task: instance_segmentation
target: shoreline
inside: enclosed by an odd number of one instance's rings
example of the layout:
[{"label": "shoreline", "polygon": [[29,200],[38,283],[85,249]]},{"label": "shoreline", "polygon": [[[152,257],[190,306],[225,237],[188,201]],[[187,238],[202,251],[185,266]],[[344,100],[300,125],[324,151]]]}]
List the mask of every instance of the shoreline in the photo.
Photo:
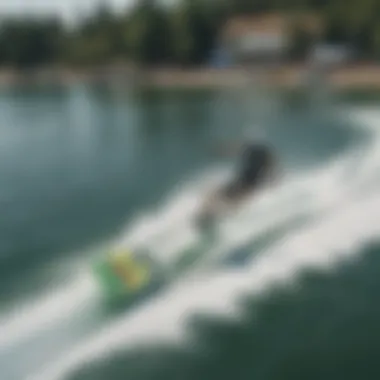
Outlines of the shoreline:
[{"label": "shoreline", "polygon": [[[127,88],[144,88],[213,89],[243,86],[250,82],[254,85],[268,85],[275,88],[294,89],[302,88],[314,79],[309,74],[309,68],[305,65],[288,65],[275,68],[244,68],[240,67],[218,69],[208,68],[185,69],[175,68],[159,68],[144,70],[137,70],[130,67],[106,68],[97,69],[77,70],[66,68],[53,68],[43,69],[27,72],[18,72],[12,69],[0,69],[0,86],[9,86],[27,84],[73,85],[78,84],[102,84]],[[321,75],[318,80],[322,80],[336,90],[363,89],[380,89],[380,65],[364,63],[341,67],[332,68],[328,70],[320,71]]]}]

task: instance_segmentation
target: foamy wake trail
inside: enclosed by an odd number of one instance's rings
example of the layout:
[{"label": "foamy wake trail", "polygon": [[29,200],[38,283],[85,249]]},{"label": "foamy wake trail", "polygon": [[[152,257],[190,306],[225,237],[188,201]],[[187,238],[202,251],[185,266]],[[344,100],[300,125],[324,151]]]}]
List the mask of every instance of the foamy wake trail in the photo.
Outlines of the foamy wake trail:
[{"label": "foamy wake trail", "polygon": [[[277,186],[272,190],[257,193],[246,203],[243,212],[227,218],[220,226],[221,234],[223,238],[218,245],[230,248],[256,236],[261,234],[276,223],[282,223],[295,217],[315,212],[319,208],[326,207],[337,199],[341,195],[343,187],[339,182],[340,173],[344,168],[344,157],[326,170],[316,170],[306,176],[295,176],[286,180],[283,185]],[[192,219],[205,194],[203,188],[208,185],[205,180],[201,180],[188,185],[186,191],[181,192],[178,197],[155,213],[141,217],[139,221],[121,237],[116,246],[132,249],[136,247],[143,247],[154,253],[156,259],[163,263],[170,264],[183,249],[196,243],[199,239],[199,234],[194,225]],[[226,176],[227,171],[220,171],[212,178],[208,178],[209,183],[217,183]],[[313,195],[310,189],[318,189],[319,193],[318,199],[313,199]],[[220,250],[217,246],[213,251],[217,254]]]},{"label": "foamy wake trail", "polygon": [[69,285],[61,289],[56,290],[28,305],[17,308],[9,315],[0,319],[0,350],[5,349],[31,337],[42,330],[47,329],[60,322],[70,317],[83,308],[85,304],[91,300],[91,296],[95,293],[94,285],[90,278],[84,277],[79,280],[74,281]]},{"label": "foamy wake trail", "polygon": [[106,355],[111,351],[161,339],[166,339],[170,341],[186,343],[186,315],[199,311],[222,315],[238,319],[244,311],[239,309],[238,302],[241,296],[249,294],[253,295],[270,290],[271,286],[294,281],[297,273],[308,267],[323,269],[330,269],[344,257],[361,252],[357,248],[370,239],[378,237],[380,233],[378,218],[380,214],[380,197],[376,195],[364,200],[352,201],[349,207],[343,207],[332,216],[300,231],[293,237],[284,239],[252,261],[246,269],[221,273],[212,277],[204,276],[193,276],[191,281],[182,282],[168,292],[161,298],[133,312],[125,319],[118,322],[95,338],[79,346],[63,358],[65,359],[32,380],[53,380],[63,379],[67,374],[81,366],[84,362],[93,361]]},{"label": "foamy wake trail", "polygon": [[[56,380],[63,379],[70,373],[81,367],[86,362],[90,362],[107,355],[112,351],[162,339],[184,344],[191,338],[186,335],[186,316],[198,311],[208,312],[238,319],[245,312],[237,304],[242,295],[256,295],[269,290],[275,285],[290,284],[297,279],[297,274],[309,267],[327,270],[333,268],[344,258],[359,254],[362,244],[380,236],[380,225],[378,221],[380,213],[380,197],[378,189],[362,195],[357,189],[361,184],[377,171],[379,162],[377,148],[378,136],[372,127],[375,143],[367,149],[366,156],[362,162],[363,168],[371,167],[364,177],[351,178],[348,183],[342,175],[342,169],[348,164],[347,157],[342,157],[334,165],[297,180],[290,186],[286,186],[277,192],[277,197],[281,195],[287,204],[290,198],[297,201],[303,192],[310,193],[305,203],[309,205],[311,211],[321,211],[319,217],[305,227],[282,239],[255,258],[243,269],[214,274],[203,272],[196,272],[178,282],[159,298],[135,310],[95,336],[79,345],[64,356],[51,367],[30,379],[37,380]],[[268,213],[268,203],[275,209],[274,195],[262,196],[261,202],[262,214]],[[228,227],[232,232],[231,244],[247,237],[245,232],[239,234],[237,225]],[[378,124],[380,113],[376,113],[372,119],[358,120],[363,123],[370,122]],[[299,203],[292,203],[294,209],[300,210]],[[291,215],[288,208],[283,214]],[[362,115],[349,115],[358,119]],[[260,206],[256,204],[256,211],[260,210]]]},{"label": "foamy wake trail", "polygon": [[[261,233],[277,222],[283,222],[295,216],[310,213],[322,212],[335,203],[343,200],[351,190],[351,184],[344,181],[344,173],[348,170],[349,180],[352,182],[351,163],[347,161],[347,155],[343,155],[333,163],[329,163],[328,167],[321,168],[299,177],[288,178],[285,184],[261,195],[255,194],[250,202],[244,207],[244,211],[239,215],[229,218],[221,227],[222,235],[227,236],[227,241],[222,240],[221,245],[228,246],[228,250],[233,247],[229,245],[240,243]],[[154,212],[145,213],[134,223],[132,227],[122,234],[116,244],[121,247],[132,248],[142,246],[153,252],[160,261],[169,263],[181,249],[194,243],[199,237],[191,221],[204,197],[206,191],[211,190],[224,181],[230,172],[227,168],[209,171],[195,181],[191,180],[175,193],[168,196],[168,202]],[[360,177],[363,187],[372,179],[374,171],[378,169],[379,158],[375,153],[380,151],[380,140],[377,138],[378,150],[374,144],[371,148],[371,153],[350,151],[351,158],[356,160],[355,153],[360,156]],[[373,123],[377,116],[359,113],[359,117],[350,111],[349,117],[359,119],[362,126],[374,134],[376,128],[368,127],[368,123]]]},{"label": "foamy wake trail", "polygon": [[[7,349],[28,339],[37,334],[42,330],[46,330],[81,311],[91,301],[92,297],[96,295],[97,290],[91,277],[86,277],[86,271],[83,270],[81,277],[68,285],[60,289],[50,289],[48,294],[30,303],[19,308],[16,307],[10,314],[0,318],[0,350]],[[130,241],[144,241],[167,230],[176,225],[180,225],[194,209],[194,204],[197,200],[197,193],[194,192],[194,187],[207,186],[208,182],[202,179],[201,184],[197,183],[191,187],[185,192],[180,193],[174,201],[164,207],[161,212],[159,211],[149,217],[145,216],[136,224],[134,229],[126,234],[128,245]],[[220,178],[226,174],[221,170],[216,172],[211,180],[215,180],[215,176]],[[121,242],[125,245],[125,240]]]},{"label": "foamy wake trail", "polygon": [[[354,157],[360,164],[360,172],[357,180],[361,184],[357,187],[361,190],[373,189],[373,186],[377,186],[380,182],[380,116],[379,112],[372,109],[360,109],[354,112],[352,117],[359,121],[358,125],[370,133],[371,140],[370,147],[367,146],[359,148]],[[376,136],[378,138],[372,138]]]},{"label": "foamy wake trail", "polygon": [[340,175],[344,169],[344,159],[342,158],[328,168],[316,170],[299,178],[295,177],[279,188],[256,197],[245,207],[241,214],[227,221],[221,228],[222,241],[208,254],[203,262],[205,264],[212,264],[215,260],[227,255],[234,249],[247,243],[269,231],[272,227],[286,224],[298,217],[308,217],[317,218],[342,203],[349,197],[350,189],[343,185]]},{"label": "foamy wake trail", "polygon": [[208,170],[196,179],[191,179],[177,189],[167,197],[167,201],[154,212],[150,210],[139,217],[127,231],[123,231],[118,240],[119,245],[123,246],[138,245],[142,244],[147,240],[153,240],[171,232],[173,236],[173,230],[187,224],[196,211],[199,204],[206,192],[214,188],[215,185],[222,182],[229,173],[229,169],[217,168],[214,170]]}]

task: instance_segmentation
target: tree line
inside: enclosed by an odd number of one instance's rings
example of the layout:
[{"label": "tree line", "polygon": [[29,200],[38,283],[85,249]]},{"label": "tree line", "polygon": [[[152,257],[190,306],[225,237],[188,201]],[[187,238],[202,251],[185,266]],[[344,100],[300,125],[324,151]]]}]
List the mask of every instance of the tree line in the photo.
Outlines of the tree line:
[{"label": "tree line", "polygon": [[[59,64],[72,65],[96,65],[116,60],[137,62],[141,65],[200,65],[209,60],[211,53],[216,46],[221,29],[228,18],[237,15],[258,14],[264,12],[308,11],[315,12],[323,19],[323,41],[335,43],[348,43],[357,50],[362,57],[373,59],[380,55],[380,20],[377,16],[380,12],[380,2],[376,0],[368,0],[360,2],[356,0],[179,0],[172,6],[164,6],[154,0],[139,0],[133,8],[123,13],[114,13],[104,4],[98,7],[92,16],[84,19],[74,28],[65,26],[59,18],[40,18],[24,17],[3,19],[0,24],[0,66],[25,68],[43,65]],[[300,56],[312,42],[312,37],[295,24],[292,29],[293,51],[294,57]]]}]

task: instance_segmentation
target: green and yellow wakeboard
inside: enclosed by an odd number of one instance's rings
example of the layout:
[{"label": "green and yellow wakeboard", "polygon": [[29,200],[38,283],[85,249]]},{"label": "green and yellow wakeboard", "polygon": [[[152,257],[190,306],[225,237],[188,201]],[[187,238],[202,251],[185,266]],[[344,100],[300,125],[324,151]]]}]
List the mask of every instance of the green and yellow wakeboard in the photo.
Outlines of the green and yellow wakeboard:
[{"label": "green and yellow wakeboard", "polygon": [[149,283],[151,276],[151,269],[147,263],[140,262],[137,258],[133,257],[132,253],[127,250],[120,250],[118,251],[110,252],[106,257],[95,262],[93,269],[94,270],[94,274],[102,290],[107,296],[116,297],[132,294],[142,289]]},{"label": "green and yellow wakeboard", "polygon": [[153,282],[162,280],[169,281],[193,265],[201,258],[215,238],[214,233],[204,229],[200,236],[199,241],[192,245],[179,251],[177,257],[168,267],[164,267],[154,260],[150,256],[136,255],[128,249],[120,249],[109,252],[105,257],[98,260],[94,263],[93,268],[94,275],[99,286],[103,294],[108,298],[124,298],[139,293],[147,288]]}]

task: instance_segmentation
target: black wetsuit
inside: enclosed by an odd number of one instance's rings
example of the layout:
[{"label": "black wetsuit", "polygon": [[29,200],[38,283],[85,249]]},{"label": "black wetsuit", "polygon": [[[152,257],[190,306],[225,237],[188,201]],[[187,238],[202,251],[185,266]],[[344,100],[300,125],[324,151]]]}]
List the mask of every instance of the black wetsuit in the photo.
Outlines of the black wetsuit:
[{"label": "black wetsuit", "polygon": [[241,165],[237,177],[222,190],[222,196],[229,198],[235,198],[245,194],[255,188],[263,182],[271,169],[273,164],[273,158],[271,150],[266,145],[252,144],[247,144],[244,148]]},{"label": "black wetsuit", "polygon": [[[227,201],[234,201],[240,199],[265,182],[273,168],[274,158],[271,149],[265,145],[253,144],[247,144],[244,148],[241,162],[237,177],[218,192],[217,193],[217,197],[223,198]],[[210,231],[214,234],[214,222],[215,216],[213,207],[207,207],[202,210],[197,219],[198,226],[204,231]]]}]

